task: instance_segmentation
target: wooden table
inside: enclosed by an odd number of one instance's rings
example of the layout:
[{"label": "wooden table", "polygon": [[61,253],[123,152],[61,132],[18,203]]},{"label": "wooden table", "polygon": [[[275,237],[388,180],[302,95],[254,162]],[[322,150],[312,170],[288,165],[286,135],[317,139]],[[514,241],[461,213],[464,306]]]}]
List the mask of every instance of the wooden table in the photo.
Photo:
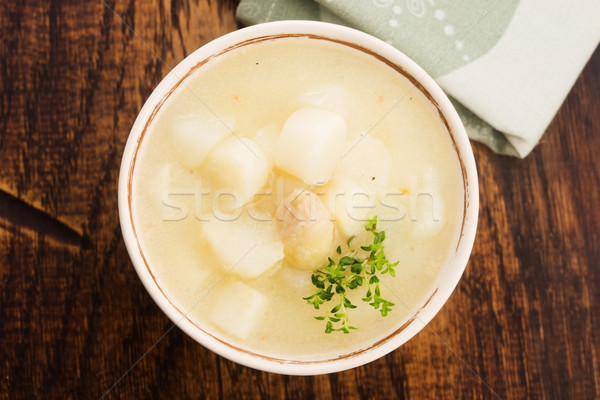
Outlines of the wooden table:
[{"label": "wooden table", "polygon": [[478,235],[467,271],[446,306],[426,328],[400,349],[371,364],[342,373],[312,377],[292,377],[260,372],[230,362],[202,347],[173,326],[144,290],[128,258],[120,232],[117,209],[117,181],[121,154],[134,118],[154,87],[174,64],[207,41],[237,28],[234,18],[235,1],[48,1],[4,1],[0,6],[0,271],[0,398],[7,398],[152,398],[306,398],[495,399],[600,399],[600,51],[596,51],[538,147],[524,161],[497,155],[477,143],[473,145],[480,175],[481,208]]}]

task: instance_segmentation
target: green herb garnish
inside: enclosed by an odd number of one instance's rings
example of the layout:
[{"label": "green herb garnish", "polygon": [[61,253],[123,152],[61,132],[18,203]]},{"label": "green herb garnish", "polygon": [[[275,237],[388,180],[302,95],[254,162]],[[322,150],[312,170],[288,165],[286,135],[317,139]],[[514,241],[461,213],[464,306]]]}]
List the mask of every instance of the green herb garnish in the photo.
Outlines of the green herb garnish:
[{"label": "green herb garnish", "polygon": [[[325,333],[336,331],[347,333],[357,328],[349,324],[348,309],[357,308],[346,296],[348,290],[356,290],[365,283],[367,287],[366,293],[362,300],[368,303],[384,317],[390,312],[394,303],[386,300],[381,296],[380,281],[378,275],[389,273],[393,278],[395,274],[395,268],[399,262],[390,263],[385,256],[384,249],[385,231],[377,232],[377,215],[367,222],[365,229],[373,234],[373,243],[365,246],[360,246],[360,250],[352,248],[351,244],[355,237],[350,237],[346,244],[350,253],[343,256],[336,262],[329,257],[327,265],[316,270],[311,277],[312,283],[317,289],[313,295],[304,298],[308,304],[312,304],[315,309],[320,309],[320,305],[325,305],[327,312],[322,316],[315,316],[314,319],[326,321]],[[338,255],[342,256],[342,249],[340,245],[335,249]],[[333,300],[335,305],[330,309],[330,304]]]}]

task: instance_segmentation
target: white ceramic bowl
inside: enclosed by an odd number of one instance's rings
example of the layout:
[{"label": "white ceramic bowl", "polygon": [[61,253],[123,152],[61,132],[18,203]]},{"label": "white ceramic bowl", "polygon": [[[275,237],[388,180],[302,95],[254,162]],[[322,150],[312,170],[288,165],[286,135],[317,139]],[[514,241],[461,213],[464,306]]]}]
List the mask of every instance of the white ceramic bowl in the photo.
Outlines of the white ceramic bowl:
[{"label": "white ceramic bowl", "polygon": [[[121,227],[126,246],[134,266],[142,282],[154,300],[171,320],[185,332],[201,344],[224,357],[241,364],[261,370],[291,375],[311,375],[335,372],[355,367],[377,359],[396,349],[415,335],[432,319],[445,303],[457,284],[467,263],[475,237],[479,204],[477,174],[472,150],[464,128],[453,106],[438,85],[417,64],[389,44],[362,32],[342,26],[312,21],[282,21],[248,27],[223,36],[207,44],[193,53],[176,66],[163,80],[149,97],[134,123],[127,142],[122,161],[119,180],[119,208]],[[409,78],[432,102],[438,109],[442,120],[446,123],[461,165],[465,192],[463,221],[461,235],[453,257],[443,268],[439,280],[439,285],[427,303],[420,309],[401,327],[387,337],[360,350],[331,359],[307,361],[277,359],[258,354],[230,345],[223,339],[209,334],[189,319],[165,295],[154,278],[151,265],[147,265],[142,249],[137,239],[131,211],[131,184],[137,151],[149,119],[162,104],[173,89],[195,68],[209,58],[223,54],[232,49],[259,41],[288,36],[305,36],[328,40],[357,48],[388,64]]]}]

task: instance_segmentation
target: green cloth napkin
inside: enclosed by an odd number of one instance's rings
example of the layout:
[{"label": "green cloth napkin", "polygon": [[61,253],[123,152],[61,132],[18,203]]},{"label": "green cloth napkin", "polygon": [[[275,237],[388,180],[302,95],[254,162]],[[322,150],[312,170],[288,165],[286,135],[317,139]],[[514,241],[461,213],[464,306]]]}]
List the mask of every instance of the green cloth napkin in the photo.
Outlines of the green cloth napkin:
[{"label": "green cloth napkin", "polygon": [[301,19],[326,21],[350,26],[373,35],[395,46],[422,66],[447,93],[455,105],[471,138],[484,143],[496,152],[521,157],[526,156],[538,142],[591,55],[600,41],[600,0],[580,0],[572,2],[561,0],[337,0],[241,0],[237,10],[237,20],[247,25],[279,20]]}]

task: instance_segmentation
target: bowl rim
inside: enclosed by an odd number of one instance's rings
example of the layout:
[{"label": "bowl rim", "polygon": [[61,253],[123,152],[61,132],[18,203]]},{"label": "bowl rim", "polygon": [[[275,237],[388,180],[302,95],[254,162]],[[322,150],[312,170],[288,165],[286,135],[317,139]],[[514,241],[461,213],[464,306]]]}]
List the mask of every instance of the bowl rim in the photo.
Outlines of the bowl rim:
[{"label": "bowl rim", "polygon": [[[249,367],[265,371],[291,375],[313,375],[336,372],[356,367],[378,359],[399,347],[419,332],[439,311],[448,299],[459,281],[467,264],[475,238],[479,205],[477,171],[471,146],[462,122],[447,96],[432,78],[419,66],[402,52],[383,41],[363,32],[340,25],[314,21],[276,21],[252,26],[231,32],[206,44],[188,56],[169,72],[154,90],[141,109],[129,134],[121,162],[118,187],[118,204],[121,229],[129,256],[141,281],[155,302],[174,323],[187,334],[208,349],[230,360]],[[366,52],[391,66],[411,80],[429,99],[437,108],[441,118],[446,125],[461,165],[464,187],[464,207],[463,222],[455,254],[442,269],[437,289],[419,310],[399,328],[387,337],[365,348],[330,359],[309,361],[284,360],[258,354],[234,346],[207,332],[191,321],[168,297],[159,286],[146,260],[136,234],[131,211],[131,184],[137,153],[145,131],[160,108],[170,95],[194,70],[210,60],[236,48],[254,43],[285,37],[304,37],[326,40],[350,46]]]}]

